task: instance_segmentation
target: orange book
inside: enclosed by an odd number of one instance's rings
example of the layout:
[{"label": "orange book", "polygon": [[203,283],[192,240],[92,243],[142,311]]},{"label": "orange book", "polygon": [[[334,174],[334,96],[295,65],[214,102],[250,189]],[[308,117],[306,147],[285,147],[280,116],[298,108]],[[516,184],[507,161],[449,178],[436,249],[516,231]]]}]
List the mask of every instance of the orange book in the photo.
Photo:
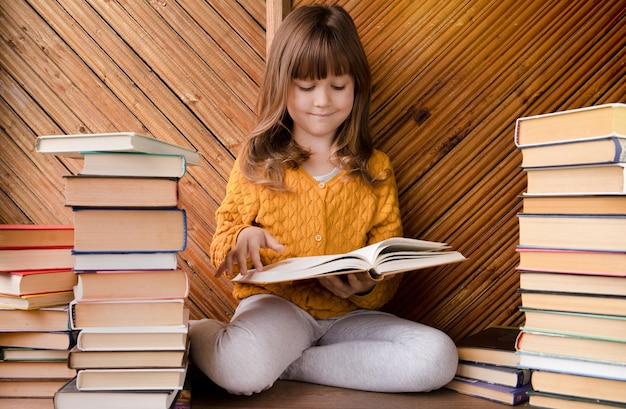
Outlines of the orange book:
[{"label": "orange book", "polygon": [[0,224],[0,249],[48,248],[71,248],[74,244],[74,229],[72,225],[48,225],[26,224]]}]

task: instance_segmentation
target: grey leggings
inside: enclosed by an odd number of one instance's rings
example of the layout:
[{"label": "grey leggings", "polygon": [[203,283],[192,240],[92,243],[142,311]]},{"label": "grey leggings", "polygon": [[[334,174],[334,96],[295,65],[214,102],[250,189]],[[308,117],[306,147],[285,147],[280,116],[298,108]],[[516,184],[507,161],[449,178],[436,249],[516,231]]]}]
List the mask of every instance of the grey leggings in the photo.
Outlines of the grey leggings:
[{"label": "grey leggings", "polygon": [[192,360],[211,380],[233,394],[253,394],[271,387],[277,379],[293,380],[354,389],[382,392],[420,392],[439,388],[451,380],[455,373],[458,359],[455,345],[449,337],[439,330],[378,311],[358,310],[340,318],[317,320],[291,302],[272,295],[258,295],[242,300],[229,324],[207,319],[194,323],[190,330]]}]

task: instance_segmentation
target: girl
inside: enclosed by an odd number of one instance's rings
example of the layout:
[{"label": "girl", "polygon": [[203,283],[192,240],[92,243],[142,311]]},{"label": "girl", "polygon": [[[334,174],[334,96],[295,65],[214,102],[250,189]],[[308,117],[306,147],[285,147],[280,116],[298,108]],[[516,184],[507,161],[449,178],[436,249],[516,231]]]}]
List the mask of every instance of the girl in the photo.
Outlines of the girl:
[{"label": "girl", "polygon": [[[211,258],[218,267],[217,274],[231,278],[239,271],[245,274],[249,266],[262,270],[264,265],[290,257],[348,252],[402,233],[395,178],[388,156],[373,148],[369,129],[370,70],[355,26],[349,14],[339,7],[308,6],[298,8],[288,15],[277,32],[269,56],[258,104],[259,121],[231,173],[225,198],[217,212],[217,228],[211,246]],[[446,335],[435,329],[378,311],[392,297],[400,282],[400,274],[380,282],[358,280],[354,274],[270,285],[234,284],[234,295],[240,302],[229,324],[206,319],[191,327],[191,354],[196,365],[213,381],[231,393],[250,394],[269,388],[278,379],[302,381],[355,389],[385,392],[406,392],[427,391],[441,387],[454,377],[457,361],[456,346]]]}]

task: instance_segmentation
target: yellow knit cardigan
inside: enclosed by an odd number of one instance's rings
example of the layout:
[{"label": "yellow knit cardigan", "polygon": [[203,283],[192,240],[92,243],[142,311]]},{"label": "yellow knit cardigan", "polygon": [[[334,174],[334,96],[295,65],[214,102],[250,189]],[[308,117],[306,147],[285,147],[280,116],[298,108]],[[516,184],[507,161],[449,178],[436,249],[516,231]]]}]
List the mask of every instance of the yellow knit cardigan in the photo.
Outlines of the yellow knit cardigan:
[{"label": "yellow knit cardigan", "polygon": [[[285,246],[285,251],[279,254],[266,248],[260,253],[264,266],[289,257],[344,253],[395,236],[402,236],[402,229],[395,178],[388,156],[376,150],[369,163],[373,175],[389,174],[385,182],[372,188],[367,185],[358,177],[348,177],[342,172],[326,183],[318,182],[301,168],[287,171],[284,179],[290,191],[278,192],[250,182],[239,172],[239,164],[235,163],[228,182],[226,195],[217,212],[217,229],[210,248],[210,255],[215,266],[219,265],[234,246],[240,231],[248,226],[261,226]],[[381,307],[392,298],[398,287],[401,276],[397,275],[377,284],[369,294],[342,299],[328,291],[315,280],[308,280],[268,285],[235,284],[233,294],[239,300],[255,294],[274,294],[289,300],[307,311],[315,318],[326,318],[337,317],[359,308],[376,309]]]}]

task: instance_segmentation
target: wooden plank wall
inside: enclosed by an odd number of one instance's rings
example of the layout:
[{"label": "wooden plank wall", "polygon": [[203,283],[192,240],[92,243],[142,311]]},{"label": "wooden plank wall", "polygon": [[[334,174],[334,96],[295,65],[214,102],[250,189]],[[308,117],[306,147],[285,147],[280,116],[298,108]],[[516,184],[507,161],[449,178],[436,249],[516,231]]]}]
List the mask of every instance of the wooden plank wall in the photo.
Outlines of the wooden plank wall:
[{"label": "wooden plank wall", "polygon": [[[519,168],[521,157],[512,144],[516,117],[610,102],[626,102],[626,2],[620,0],[598,1],[432,0],[416,1],[406,0],[372,1],[340,0],[357,22],[372,68],[375,88],[371,114],[376,146],[389,153],[396,169],[406,236],[449,242],[470,259],[465,263],[411,275],[386,310],[443,329],[455,339],[492,324],[519,325],[516,264],[517,218],[526,178]],[[254,118],[255,99],[264,64],[266,8],[262,0],[0,0],[0,185],[0,223],[70,223],[72,211],[64,207],[62,176],[80,170],[80,162],[33,153],[35,136],[45,134],[123,131],[137,131],[203,151],[204,166],[191,168],[182,183],[183,204],[189,215],[189,246],[180,256],[180,266],[191,275],[192,288],[188,304],[194,318],[205,316],[227,319],[235,307],[228,282],[215,279],[207,251],[215,226],[214,213],[223,196],[226,182],[234,157]],[[294,8],[311,1],[293,0]]]}]

